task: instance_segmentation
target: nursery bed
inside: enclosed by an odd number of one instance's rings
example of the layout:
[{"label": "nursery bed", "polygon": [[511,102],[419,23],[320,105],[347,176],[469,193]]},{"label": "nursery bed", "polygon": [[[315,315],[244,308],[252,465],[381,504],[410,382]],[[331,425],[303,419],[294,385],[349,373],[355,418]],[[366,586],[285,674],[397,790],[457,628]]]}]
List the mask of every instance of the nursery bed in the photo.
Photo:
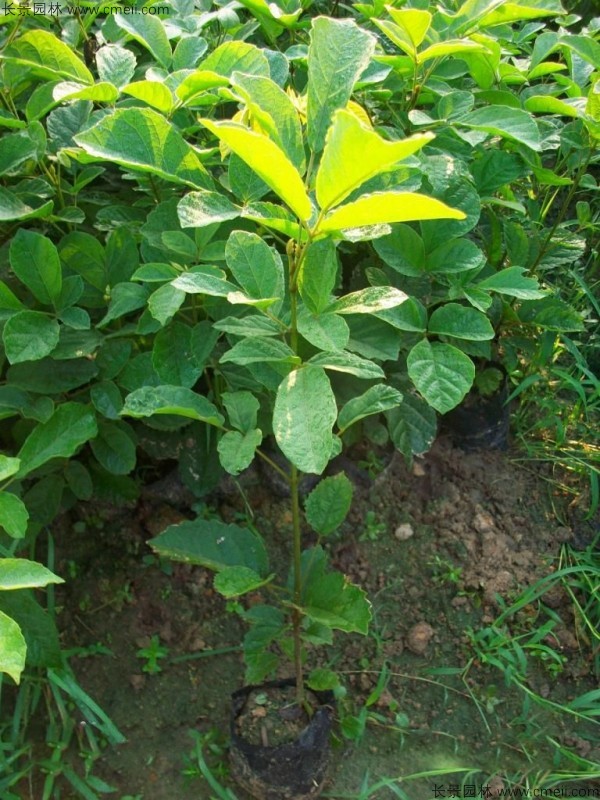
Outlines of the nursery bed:
[{"label": "nursery bed", "polygon": [[[600,766],[599,735],[577,719],[528,702],[525,691],[506,684],[504,675],[475,652],[469,632],[489,629],[505,605],[554,569],[562,546],[586,547],[591,530],[565,528],[549,510],[547,482],[513,463],[510,454],[491,452],[466,454],[440,439],[428,455],[409,468],[396,455],[386,467],[372,454],[363,454],[361,472],[355,474],[354,505],[340,533],[328,543],[335,566],[368,587],[375,616],[369,637],[351,636],[324,654],[325,662],[340,670],[355,708],[343,704],[338,711],[345,729],[360,727],[360,706],[370,697],[371,720],[358,743],[338,733],[333,774],[325,796],[392,798],[398,790],[383,786],[370,794],[358,794],[382,778],[393,779],[411,800],[423,800],[459,784],[496,789],[573,764],[556,758],[560,746]],[[137,506],[123,509],[94,506],[79,509],[79,520],[56,534],[58,574],[70,577],[58,596],[63,646],[75,653],[71,661],[79,681],[128,739],[124,745],[107,748],[93,765],[94,773],[116,789],[115,797],[160,800],[216,797],[199,772],[191,731],[219,730],[226,741],[230,694],[244,681],[241,655],[235,646],[244,628],[211,587],[212,575],[202,568],[157,563],[145,542],[169,524],[194,515],[181,498],[148,493]],[[553,615],[559,618],[545,642],[559,657],[552,662],[529,653],[526,689],[558,705],[596,688],[591,645],[575,621],[569,596],[557,586],[545,594],[546,612],[531,603],[510,619],[509,631],[523,637]],[[251,471],[243,477],[244,491],[259,531],[283,545],[290,522],[285,502],[269,492],[264,477]],[[204,510],[232,520],[245,512],[242,496],[227,486]],[[219,762],[209,751],[206,758],[219,776]],[[438,770],[443,774],[416,779],[408,776]]]}]

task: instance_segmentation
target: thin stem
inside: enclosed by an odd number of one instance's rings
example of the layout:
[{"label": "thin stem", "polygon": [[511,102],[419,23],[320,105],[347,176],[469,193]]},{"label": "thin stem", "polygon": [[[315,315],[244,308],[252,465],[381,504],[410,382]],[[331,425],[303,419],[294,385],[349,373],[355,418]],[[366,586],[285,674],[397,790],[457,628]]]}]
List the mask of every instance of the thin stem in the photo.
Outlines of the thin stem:
[{"label": "thin stem", "polygon": [[[299,478],[297,466],[291,464],[289,481],[291,500],[293,539],[293,580],[294,584],[292,620],[294,651],[294,659],[296,690],[296,699],[299,706],[304,706],[304,685],[302,659],[301,625],[302,621],[301,603],[302,599],[301,548],[301,523],[299,497]],[[290,345],[295,355],[298,355],[297,304],[297,276],[306,248],[302,248],[299,244],[291,240],[287,247],[289,278],[290,310]]]},{"label": "thin stem", "polygon": [[257,455],[263,459],[273,469],[289,484],[290,482],[290,475],[283,469],[273,460],[268,456],[262,450],[258,449],[256,451]]},{"label": "thin stem", "polygon": [[[544,241],[530,270],[533,275],[547,251],[549,246],[556,231],[564,219],[569,208],[573,198],[579,187],[580,182],[586,172],[594,153],[594,147],[590,144],[589,150],[586,159],[581,165],[562,206],[557,215],[556,219]],[[546,213],[550,210],[547,208]]]},{"label": "thin stem", "polygon": [[301,626],[302,614],[300,610],[302,598],[301,551],[301,536],[299,494],[298,486],[299,480],[297,467],[292,464],[290,479],[291,502],[292,507],[293,543],[294,597],[293,601],[294,605],[292,616],[296,689],[296,698],[298,705],[304,705],[304,687],[302,657]]}]

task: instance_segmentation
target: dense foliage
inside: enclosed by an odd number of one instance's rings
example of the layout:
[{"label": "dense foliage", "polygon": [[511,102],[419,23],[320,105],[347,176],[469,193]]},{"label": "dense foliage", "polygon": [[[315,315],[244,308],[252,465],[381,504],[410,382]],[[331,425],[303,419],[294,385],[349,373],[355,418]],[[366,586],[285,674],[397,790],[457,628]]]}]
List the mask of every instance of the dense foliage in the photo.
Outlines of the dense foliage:
[{"label": "dense foliage", "polygon": [[[329,642],[332,629],[366,632],[369,610],[363,591],[327,569],[325,549],[300,552],[299,472],[321,475],[345,445],[364,435],[381,444],[390,441],[408,459],[429,449],[439,420],[474,390],[494,392],[503,366],[521,397],[563,371],[586,414],[599,391],[585,348],[597,343],[598,304],[589,283],[598,244],[597,166],[600,134],[600,48],[597,21],[566,12],[556,0],[479,0],[383,4],[383,0],[345,6],[257,0],[223,3],[170,0],[138,14],[105,13],[104,5],[84,2],[59,14],[5,14],[0,32],[1,124],[0,173],[2,380],[0,387],[0,526],[0,616],[0,669],[18,681],[27,657],[32,666],[55,667],[62,662],[53,624],[29,591],[60,579],[30,558],[38,536],[61,510],[96,496],[116,502],[137,497],[137,463],[177,458],[182,480],[201,499],[216,486],[224,470],[235,477],[258,456],[282,473],[290,485],[294,515],[294,564],[283,608],[264,605],[243,613],[252,627],[246,641],[248,676],[255,681],[276,668],[268,643],[291,634],[299,667],[301,643]],[[251,530],[197,520],[167,530],[152,543],[160,553],[216,569],[215,587],[230,599],[273,581],[263,541]],[[306,519],[320,540],[341,524],[350,505],[352,487],[341,473],[323,479],[306,501]],[[590,476],[592,503],[598,498],[597,466],[583,464]],[[323,687],[336,679],[319,671],[312,683]]]}]

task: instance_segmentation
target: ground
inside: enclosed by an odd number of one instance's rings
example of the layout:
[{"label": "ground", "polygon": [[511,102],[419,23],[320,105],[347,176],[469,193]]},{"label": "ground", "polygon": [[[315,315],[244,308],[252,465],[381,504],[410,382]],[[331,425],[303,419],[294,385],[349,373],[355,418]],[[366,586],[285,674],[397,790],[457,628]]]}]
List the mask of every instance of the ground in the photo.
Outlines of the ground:
[{"label": "ground", "polygon": [[[570,596],[557,584],[544,595],[544,607],[533,601],[508,618],[508,628],[491,624],[523,591],[554,571],[566,544],[584,548],[587,533],[558,522],[548,503],[549,486],[542,475],[513,463],[509,452],[464,453],[441,438],[428,455],[408,467],[396,454],[387,465],[376,455],[363,452],[360,468],[351,470],[356,489],[352,510],[341,531],[328,543],[334,564],[368,589],[375,615],[369,637],[340,637],[320,660],[340,670],[349,694],[338,710],[339,721],[327,797],[426,800],[449,792],[460,783],[497,792],[500,788],[574,766],[561,752],[567,749],[600,768],[599,736],[574,715],[552,713],[551,703],[562,704],[597,687],[592,644],[577,624]],[[75,652],[70,661],[80,683],[126,737],[126,744],[106,748],[94,764],[94,772],[118,791],[112,796],[158,800],[217,797],[199,773],[191,730],[205,734],[215,728],[226,739],[229,723],[229,695],[244,682],[238,643],[244,628],[211,587],[212,575],[200,568],[158,563],[145,542],[171,523],[193,516],[184,498],[163,494],[159,483],[137,505],[117,511],[97,506],[79,509],[57,542],[59,573],[70,577],[57,598],[63,646]],[[245,493],[258,529],[283,552],[289,537],[290,517],[285,500],[270,491],[265,475],[251,471],[245,478]],[[230,520],[244,511],[244,500],[226,485],[212,500],[215,511]],[[514,639],[528,658],[523,689],[507,684],[515,658]],[[529,635],[547,622],[549,632],[536,644]],[[381,780],[403,778],[393,785],[367,791]],[[528,698],[532,693],[548,703],[546,708]],[[502,630],[509,630],[512,638],[502,640]],[[219,775],[219,762],[207,757]],[[353,729],[358,741],[343,736]]]}]

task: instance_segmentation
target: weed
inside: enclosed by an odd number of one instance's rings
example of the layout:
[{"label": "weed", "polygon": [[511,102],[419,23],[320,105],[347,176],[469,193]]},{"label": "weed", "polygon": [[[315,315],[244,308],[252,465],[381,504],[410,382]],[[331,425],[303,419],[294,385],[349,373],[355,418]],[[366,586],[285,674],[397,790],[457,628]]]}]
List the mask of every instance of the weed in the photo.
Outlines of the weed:
[{"label": "weed", "polygon": [[359,541],[377,541],[381,536],[385,534],[387,530],[387,526],[385,522],[379,520],[376,512],[370,509],[366,512],[363,531],[359,537]]},{"label": "weed", "polygon": [[442,584],[449,583],[456,586],[462,582],[462,567],[455,566],[448,560],[443,558],[436,554],[433,560],[428,563],[432,568],[434,582]]},{"label": "weed", "polygon": [[145,661],[142,668],[143,672],[151,674],[155,674],[162,671],[159,661],[168,656],[169,652],[168,648],[160,644],[159,636],[155,634],[151,637],[148,645],[140,649],[135,653],[137,657]]}]

